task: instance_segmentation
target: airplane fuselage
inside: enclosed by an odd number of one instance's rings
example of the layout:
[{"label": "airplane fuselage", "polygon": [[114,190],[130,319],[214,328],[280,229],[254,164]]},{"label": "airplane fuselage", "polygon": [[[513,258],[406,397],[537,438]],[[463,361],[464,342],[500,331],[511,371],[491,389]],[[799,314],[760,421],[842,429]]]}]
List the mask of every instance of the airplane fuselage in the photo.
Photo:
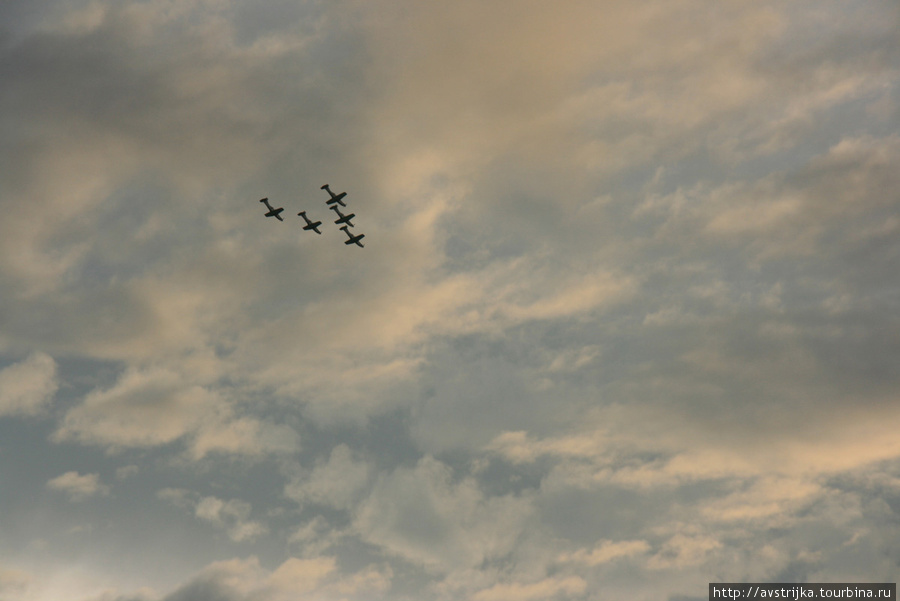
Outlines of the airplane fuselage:
[{"label": "airplane fuselage", "polygon": [[346,195],[348,193],[344,192],[337,194],[331,191],[327,183],[320,188],[326,190],[330,194],[331,198],[325,202],[328,205],[332,205],[335,203],[339,204],[342,206],[347,207],[342,200]]},{"label": "airplane fuselage", "polygon": [[284,221],[280,214],[284,209],[282,208],[273,208],[269,203],[267,198],[262,198],[259,202],[263,203],[269,211],[264,215],[267,217],[276,217],[280,221]]},{"label": "airplane fuselage", "polygon": [[363,249],[364,245],[359,241],[366,236],[363,234],[355,235],[355,236],[350,233],[346,225],[339,228],[347,234],[348,238],[345,242],[346,245],[355,244]]},{"label": "airplane fuselage", "polygon": [[351,220],[356,216],[353,213],[345,215],[341,213],[337,206],[331,206],[330,209],[334,211],[340,217],[333,222],[336,224],[346,224],[352,227],[353,225]]},{"label": "airplane fuselage", "polygon": [[317,234],[321,234],[318,228],[322,223],[321,221],[312,222],[306,215],[304,210],[297,214],[305,220],[306,224],[302,229],[315,231]]}]

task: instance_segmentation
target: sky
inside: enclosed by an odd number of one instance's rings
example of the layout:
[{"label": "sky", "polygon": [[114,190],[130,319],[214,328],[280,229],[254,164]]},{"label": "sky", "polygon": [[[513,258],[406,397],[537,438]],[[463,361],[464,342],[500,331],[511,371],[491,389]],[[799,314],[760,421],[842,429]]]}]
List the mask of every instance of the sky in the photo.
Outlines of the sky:
[{"label": "sky", "polygon": [[[711,582],[896,582],[900,567],[900,79],[900,6],[893,0],[614,0],[421,2],[416,0],[5,0],[0,12],[0,601],[567,601],[699,601]],[[365,247],[348,246],[326,205],[325,183],[344,197]],[[302,230],[301,210],[324,223],[321,235]],[[264,217],[263,196],[284,210],[284,223]]]}]

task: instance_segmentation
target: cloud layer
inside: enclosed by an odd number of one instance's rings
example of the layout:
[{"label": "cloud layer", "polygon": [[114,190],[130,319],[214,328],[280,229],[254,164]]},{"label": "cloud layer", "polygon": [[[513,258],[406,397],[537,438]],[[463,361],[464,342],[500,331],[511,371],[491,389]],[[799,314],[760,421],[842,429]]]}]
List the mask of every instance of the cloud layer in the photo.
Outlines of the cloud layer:
[{"label": "cloud layer", "polygon": [[[887,0],[707,4],[693,0],[549,4],[528,0],[515,8],[466,0],[433,7],[409,0],[239,3],[219,1],[45,1],[0,7],[0,467],[0,557],[0,596],[15,601],[119,601],[279,601],[283,599],[679,599],[703,597],[708,581],[889,581],[897,571],[899,423],[898,214],[900,9]],[[344,192],[367,247],[347,247],[325,208],[324,183]],[[325,222],[323,236],[300,230],[299,210]],[[261,197],[284,209],[285,223],[263,218]]]}]

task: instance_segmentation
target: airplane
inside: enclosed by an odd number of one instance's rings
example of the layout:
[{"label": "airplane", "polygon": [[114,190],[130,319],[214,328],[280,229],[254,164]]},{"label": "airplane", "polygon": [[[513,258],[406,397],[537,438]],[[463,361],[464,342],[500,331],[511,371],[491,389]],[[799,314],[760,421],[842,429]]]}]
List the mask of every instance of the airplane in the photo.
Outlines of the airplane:
[{"label": "airplane", "polygon": [[348,230],[348,226],[345,225],[340,228],[342,230],[347,234],[349,239],[345,241],[346,246],[354,243],[360,247],[364,247],[360,240],[366,236],[364,234],[360,234],[355,236],[351,234]]},{"label": "airplane", "polygon": [[269,217],[275,216],[279,221],[284,221],[280,214],[284,209],[282,208],[278,208],[276,209],[271,206],[268,201],[268,198],[263,198],[258,202],[264,203],[269,210],[265,215]]},{"label": "airplane", "polygon": [[351,219],[355,217],[355,214],[351,213],[347,215],[342,214],[337,206],[331,205],[333,206],[328,207],[335,212],[340,217],[333,222],[336,224],[340,224],[344,223],[353,228],[353,226]]},{"label": "airplane", "polygon": [[306,215],[306,211],[302,211],[297,214],[300,216],[306,221],[306,225],[301,229],[314,231],[318,234],[322,234],[321,233],[318,228],[322,223],[321,221],[312,222]]},{"label": "airplane", "polygon": [[331,198],[330,200],[326,201],[326,204],[331,205],[334,203],[338,203],[342,206],[347,207],[341,199],[346,196],[347,193],[345,192],[338,194],[333,193],[330,189],[328,183],[320,187],[325,190],[330,194]]}]

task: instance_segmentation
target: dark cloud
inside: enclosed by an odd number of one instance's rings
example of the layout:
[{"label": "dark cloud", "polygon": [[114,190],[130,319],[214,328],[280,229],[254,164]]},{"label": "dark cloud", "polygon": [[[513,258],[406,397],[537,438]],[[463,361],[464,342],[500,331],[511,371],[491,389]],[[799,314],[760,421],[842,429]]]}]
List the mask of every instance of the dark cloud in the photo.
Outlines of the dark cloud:
[{"label": "dark cloud", "polygon": [[188,584],[172,593],[164,597],[164,601],[250,601],[251,597],[240,595],[228,587],[220,583],[213,581],[201,581]]}]

